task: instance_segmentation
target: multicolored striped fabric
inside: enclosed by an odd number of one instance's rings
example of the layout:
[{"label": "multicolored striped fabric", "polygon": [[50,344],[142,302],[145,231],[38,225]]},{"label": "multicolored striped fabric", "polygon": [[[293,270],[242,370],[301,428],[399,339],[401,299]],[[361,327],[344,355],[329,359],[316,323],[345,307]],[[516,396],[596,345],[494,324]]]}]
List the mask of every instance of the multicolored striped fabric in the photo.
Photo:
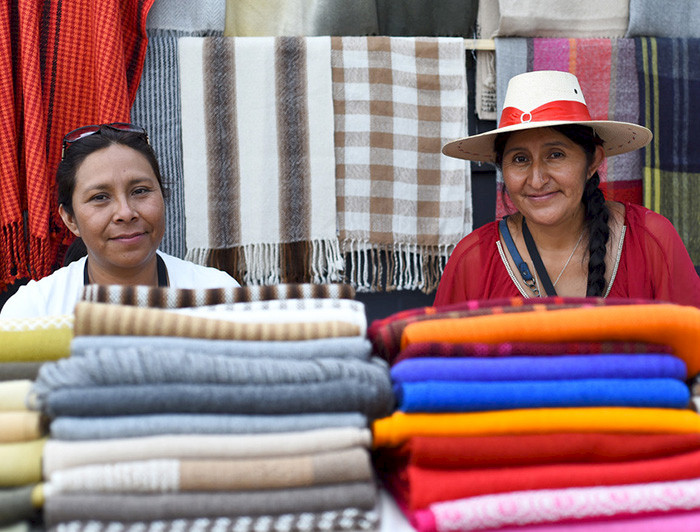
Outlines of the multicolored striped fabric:
[{"label": "multicolored striped fabric", "polygon": [[[635,43],[633,39],[574,39],[552,38],[508,39],[496,38],[497,67],[497,96],[499,117],[501,112],[508,80],[515,75],[532,70],[554,70],[571,72],[578,77],[591,115],[594,120],[613,120],[640,123],[639,95],[635,62]],[[608,158],[599,171],[602,189],[608,199],[642,204],[641,152],[637,151]],[[498,219],[514,209],[511,205],[503,205],[501,201],[497,201],[496,215]],[[502,185],[502,177],[499,173],[497,180]]]},{"label": "multicolored striped fabric", "polygon": [[697,61],[700,51],[700,39],[679,39],[644,37],[637,40],[637,65],[640,95],[640,112],[644,125],[653,131],[654,139],[643,151],[644,185],[644,205],[668,218],[676,228],[694,263],[700,263],[700,212],[697,208],[697,200],[700,195],[700,153],[697,149],[696,140],[700,135],[700,124],[696,118],[700,112],[700,65]]}]

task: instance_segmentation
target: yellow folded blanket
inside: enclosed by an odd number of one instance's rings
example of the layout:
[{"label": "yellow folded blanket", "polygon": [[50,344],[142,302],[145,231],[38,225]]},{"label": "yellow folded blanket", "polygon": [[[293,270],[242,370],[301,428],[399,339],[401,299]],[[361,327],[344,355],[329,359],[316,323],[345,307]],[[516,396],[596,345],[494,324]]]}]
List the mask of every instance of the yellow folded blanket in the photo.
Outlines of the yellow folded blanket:
[{"label": "yellow folded blanket", "polygon": [[26,400],[32,385],[32,381],[28,379],[22,379],[20,380],[12,380],[0,382],[0,412],[9,411],[24,411],[28,410]]},{"label": "yellow folded blanket", "polygon": [[401,344],[402,349],[411,344],[421,342],[435,342],[458,343],[477,342],[494,344],[508,342],[636,341],[670,345],[675,355],[684,360],[687,366],[688,376],[694,376],[700,369],[700,308],[671,304],[636,304],[500,314],[465,318],[425,320],[407,325],[403,332]]},{"label": "yellow folded blanket", "polygon": [[42,481],[41,462],[42,454],[46,438],[25,442],[0,444],[0,488],[5,487],[13,487],[36,483]]},{"label": "yellow folded blanket", "polygon": [[33,362],[54,360],[68,356],[70,351],[70,342],[73,336],[73,315],[58,315],[39,318],[27,318],[5,319],[0,320],[0,362]]},{"label": "yellow folded blanket", "polygon": [[700,433],[700,415],[693,411],[658,408],[606,407],[592,408],[556,408],[522,409],[473,413],[435,414],[409,414],[397,411],[391,416],[377,420],[373,425],[373,444],[375,448],[399,446],[413,436],[480,436],[574,432],[645,433]]},{"label": "yellow folded blanket", "polygon": [[38,439],[44,435],[42,416],[39,412],[31,411],[17,412],[0,412],[0,443],[20,442]]}]

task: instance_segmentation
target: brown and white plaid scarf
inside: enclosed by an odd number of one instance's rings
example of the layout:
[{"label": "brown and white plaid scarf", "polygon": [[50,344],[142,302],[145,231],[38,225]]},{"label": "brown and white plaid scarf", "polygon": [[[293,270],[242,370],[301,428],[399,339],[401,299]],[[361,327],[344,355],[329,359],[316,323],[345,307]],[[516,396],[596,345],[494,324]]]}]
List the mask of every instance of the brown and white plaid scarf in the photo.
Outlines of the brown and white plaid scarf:
[{"label": "brown and white plaid scarf", "polygon": [[144,286],[104,285],[89,285],[84,287],[81,300],[92,302],[158,308],[181,308],[247,302],[294,299],[355,299],[355,289],[347,284],[321,284],[301,283],[299,284],[284,284],[265,286],[256,286],[196,289],[185,289]]},{"label": "brown and white plaid scarf", "polygon": [[[332,64],[335,117],[336,193],[341,250],[350,258],[346,278],[359,289],[421,289],[428,293],[437,286],[446,260],[462,236],[472,230],[469,163],[441,155],[441,147],[445,142],[466,135],[466,76],[464,43],[460,38],[333,37],[332,42]],[[382,257],[385,253],[388,272],[382,270]]]},{"label": "brown and white plaid scarf", "polygon": [[332,94],[329,37],[184,37],[179,40],[187,258],[197,263],[218,266],[246,284],[276,284],[282,282],[331,282],[339,279],[343,266],[336,231]]}]

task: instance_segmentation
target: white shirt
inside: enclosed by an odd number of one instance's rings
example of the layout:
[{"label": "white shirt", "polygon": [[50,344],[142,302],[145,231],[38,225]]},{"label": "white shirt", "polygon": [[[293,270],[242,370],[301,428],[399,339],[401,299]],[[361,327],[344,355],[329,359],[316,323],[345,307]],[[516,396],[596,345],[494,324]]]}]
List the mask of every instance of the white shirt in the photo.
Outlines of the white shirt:
[{"label": "white shirt", "polygon": [[[37,281],[33,280],[20,287],[14,295],[8,299],[0,311],[0,318],[25,318],[67,314],[72,314],[75,306],[80,299],[84,285],[84,272],[86,257],[83,257]],[[198,265],[158,251],[157,252],[164,262],[168,273],[169,288],[215,288],[240,286],[238,282],[225,272],[214,268]]]}]

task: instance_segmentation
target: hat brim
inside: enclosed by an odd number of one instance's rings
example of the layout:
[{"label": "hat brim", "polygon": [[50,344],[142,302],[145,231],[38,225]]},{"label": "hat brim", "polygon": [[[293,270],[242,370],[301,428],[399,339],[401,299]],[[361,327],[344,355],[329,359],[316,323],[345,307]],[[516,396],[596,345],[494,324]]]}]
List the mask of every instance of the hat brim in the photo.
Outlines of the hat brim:
[{"label": "hat brim", "polygon": [[530,122],[512,125],[475,135],[454,140],[444,145],[442,149],[442,153],[451,157],[484,162],[495,162],[494,140],[498,134],[560,125],[577,124],[588,126],[594,129],[603,142],[603,146],[606,156],[611,156],[629,152],[643,147],[649,143],[653,136],[651,131],[645,127],[633,123],[604,120],[599,121],[552,121]]}]

